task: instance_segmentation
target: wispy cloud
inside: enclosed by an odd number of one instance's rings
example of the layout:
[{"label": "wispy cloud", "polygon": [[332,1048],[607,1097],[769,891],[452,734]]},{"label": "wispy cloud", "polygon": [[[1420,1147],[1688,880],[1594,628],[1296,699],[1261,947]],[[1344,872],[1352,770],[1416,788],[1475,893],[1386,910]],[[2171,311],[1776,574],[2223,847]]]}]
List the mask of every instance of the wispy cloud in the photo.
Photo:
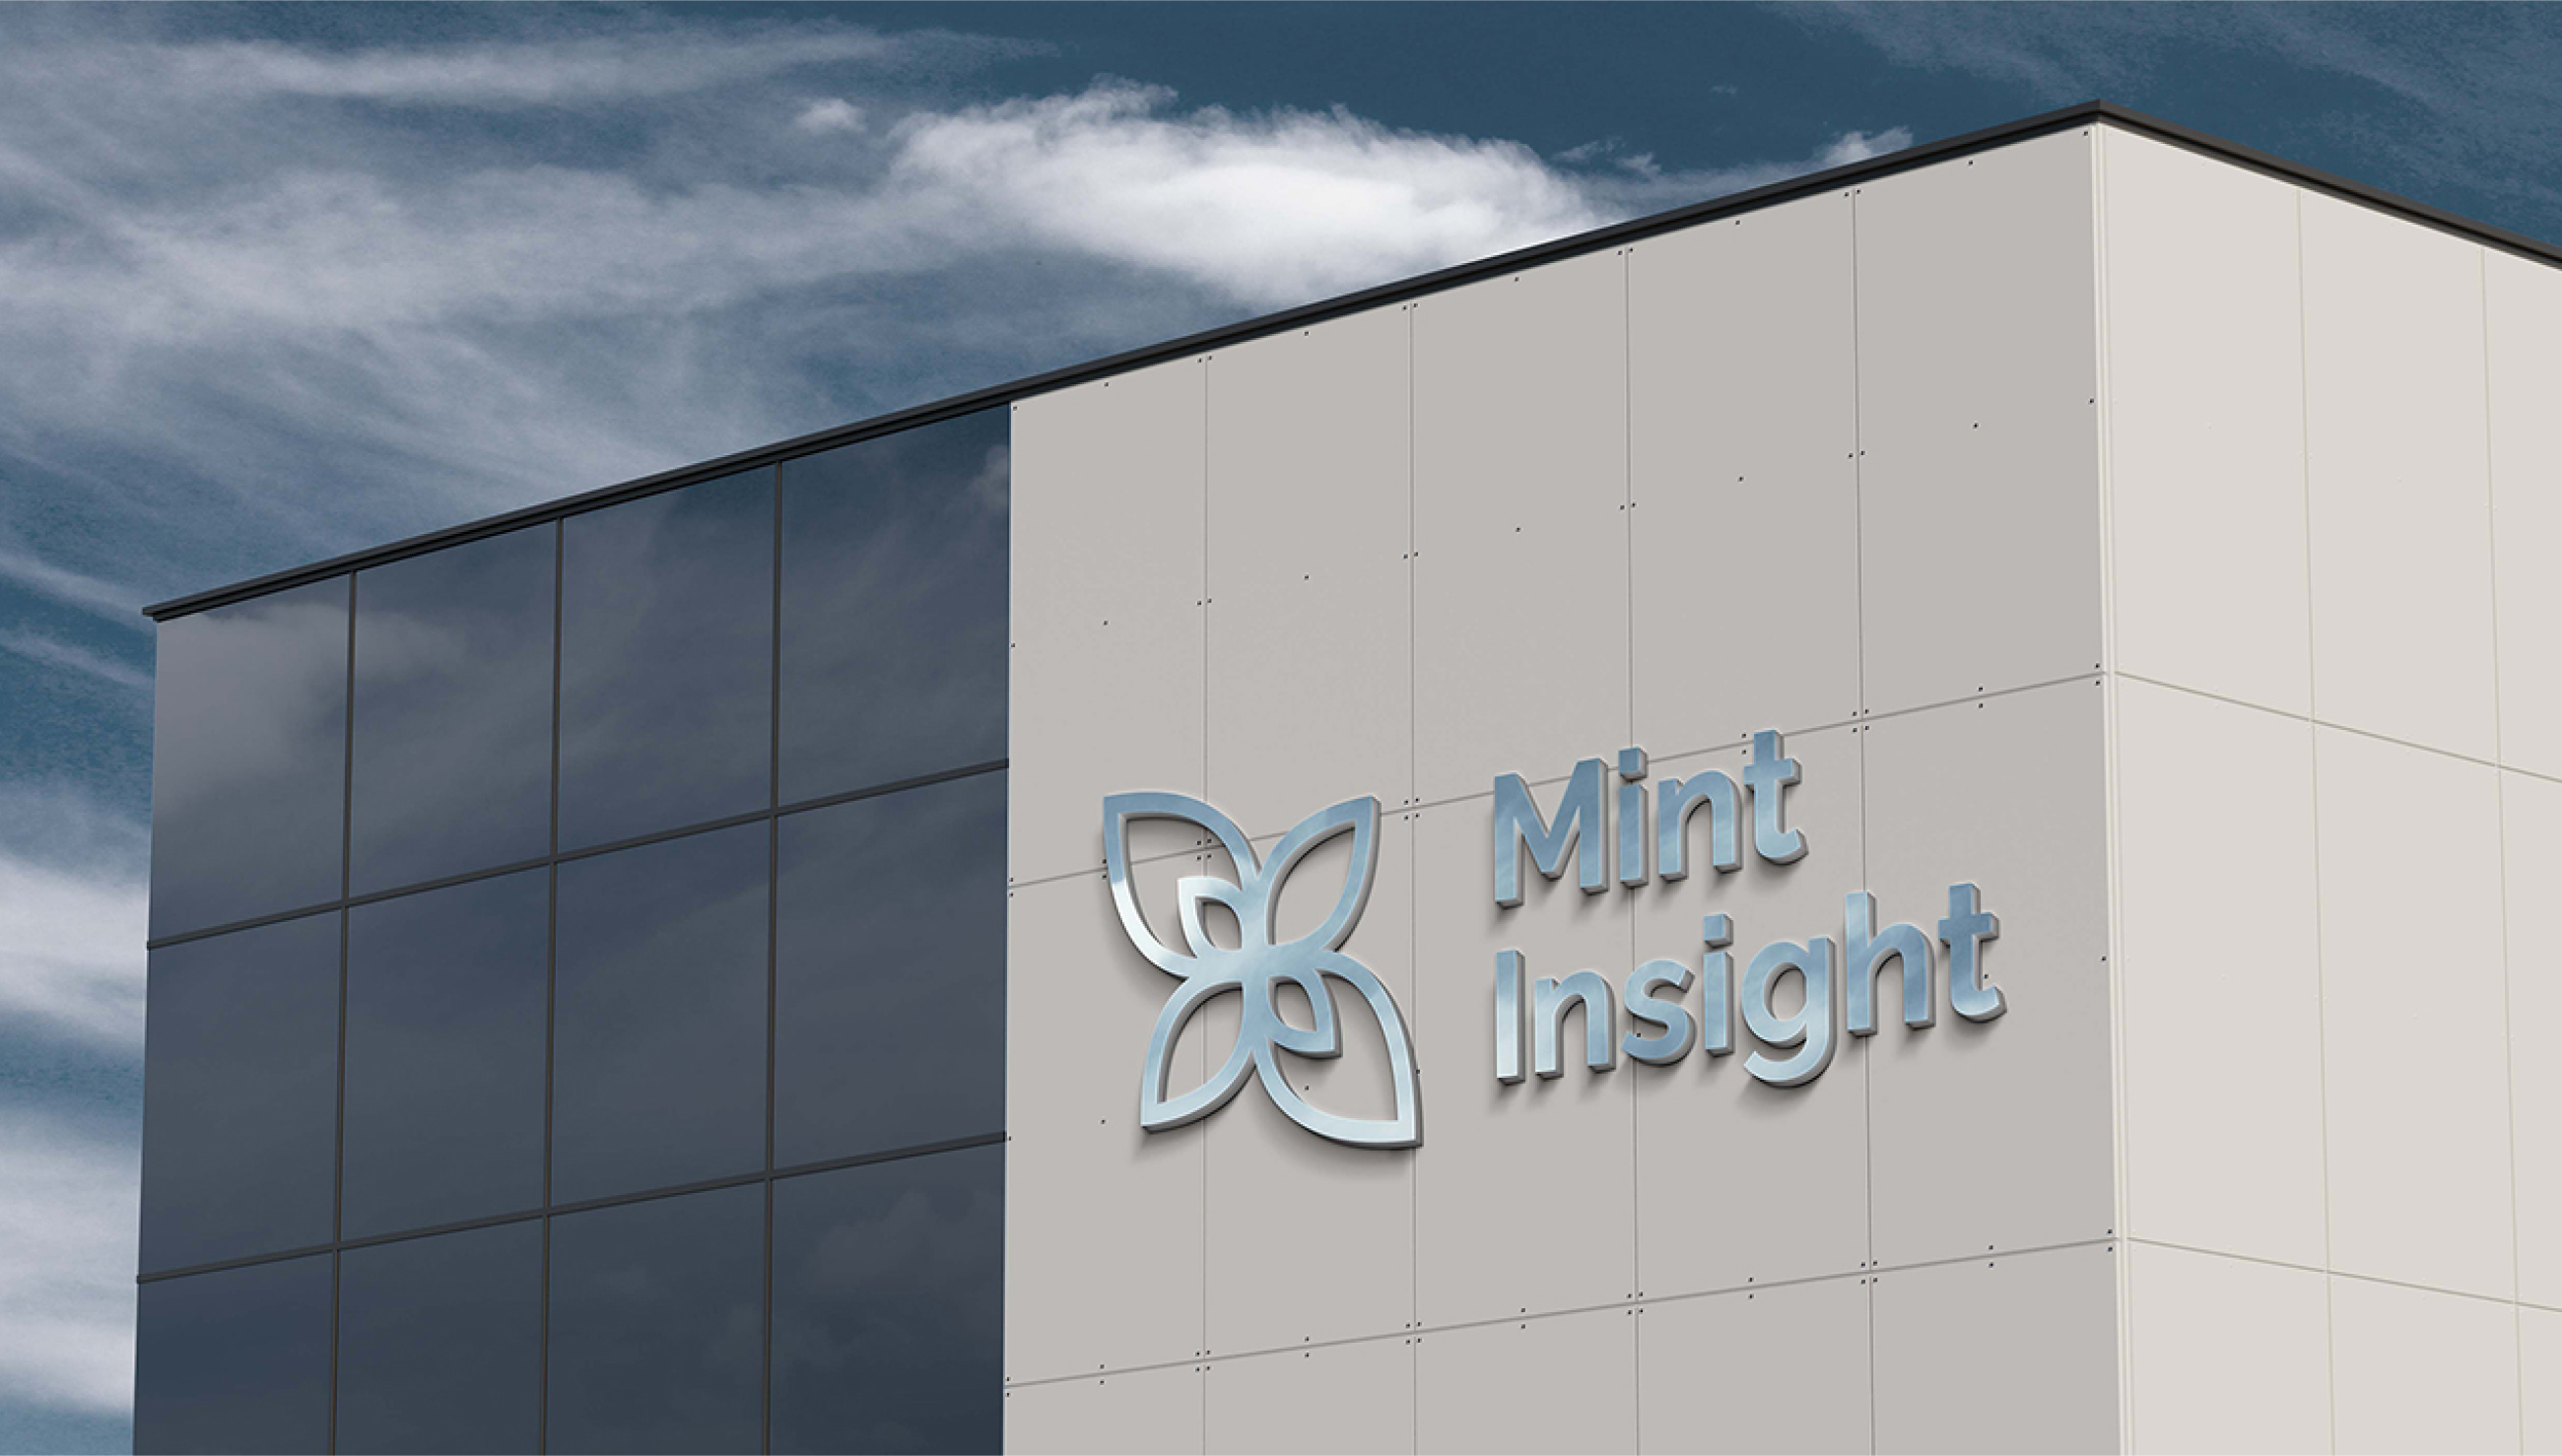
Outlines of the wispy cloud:
[{"label": "wispy cloud", "polygon": [[0,1021],[15,1031],[73,1038],[138,1058],[141,1045],[144,942],[147,934],[144,832],[140,824],[107,809],[75,785],[13,785],[0,788]]},{"label": "wispy cloud", "polygon": [[11,1110],[0,1125],[0,1405],[116,1415],[130,1407],[131,1392],[138,1153],[124,1138],[81,1122]]}]

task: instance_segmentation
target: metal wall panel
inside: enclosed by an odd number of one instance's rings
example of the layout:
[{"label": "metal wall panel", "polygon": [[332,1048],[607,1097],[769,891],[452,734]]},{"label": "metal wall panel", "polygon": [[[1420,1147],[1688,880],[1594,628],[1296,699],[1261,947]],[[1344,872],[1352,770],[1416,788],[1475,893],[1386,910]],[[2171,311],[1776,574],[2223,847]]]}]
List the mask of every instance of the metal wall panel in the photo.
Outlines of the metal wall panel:
[{"label": "metal wall panel", "polygon": [[1510,770],[1540,777],[1616,746],[1628,731],[1627,357],[1624,259],[1607,252],[1453,290],[1413,304],[1415,787],[1425,802],[1485,792],[1492,775]]},{"label": "metal wall panel", "polygon": [[2122,130],[2103,129],[2108,435],[2115,665],[2123,671],[2298,714],[2311,710],[2311,665],[2306,575],[2302,329],[2295,187]]},{"label": "metal wall panel", "polygon": [[1138,787],[1199,793],[1203,770],[1203,585],[1204,367],[1192,361],[1162,366],[1014,405],[1010,580],[1013,645],[1009,690],[1009,873],[1022,882],[1101,865],[1099,805],[1105,794]]},{"label": "metal wall panel", "polygon": [[2088,672],[2102,663],[2092,136],[2078,129],[1864,184],[1856,190],[1861,479],[1860,561],[1865,707],[1889,712]]},{"label": "metal wall panel", "polygon": [[1639,1308],[1638,1449],[1651,1453],[1842,1452],[1871,1449],[1870,1290],[1865,1276],[1844,1276],[1762,1289],[1645,1304]]},{"label": "metal wall panel", "polygon": [[2496,736],[2481,252],[2477,245],[2309,192],[2301,203],[2315,714],[2327,721],[2486,760],[2494,755]]},{"label": "metal wall panel", "polygon": [[2336,1277],[2331,1281],[2334,1450],[2340,1453],[2438,1451],[2506,1451],[2520,1448],[2520,1399],[2517,1314],[2509,1304],[2353,1278]]},{"label": "metal wall panel", "polygon": [[2145,1452],[2297,1452],[2327,1450],[2330,1445],[2329,1308],[2326,1276],[2319,1271],[2135,1242],[2130,1245],[2128,1367],[2133,1448]]},{"label": "metal wall panel", "polygon": [[2522,1451],[2532,1453],[2562,1452],[2562,1311],[2521,1306],[2517,1311],[2520,1348]]},{"label": "metal wall panel", "polygon": [[[2120,680],[2116,709],[2122,1076],[2127,1231],[2137,1237],[2320,1268],[2325,1256],[2321,968],[2315,850],[2312,727],[2304,721],[2145,682]],[[2200,1075],[2201,1037],[2248,1053],[2217,1058],[2211,1075]]]},{"label": "metal wall panel", "polygon": [[1984,947],[1984,979],[2007,996],[2005,1015],[1974,1024],[1941,1009],[1937,1025],[1914,1031],[1888,1020],[1869,1044],[1873,1257],[1888,1265],[2099,1238],[2114,1230],[2114,1171],[2105,1129],[2111,1120],[2110,1002],[2108,982],[2102,693],[2096,680],[2081,680],[1879,720],[1865,726],[1867,870],[1881,920],[1937,921],[1951,881],[1973,880],[2002,932]]},{"label": "metal wall panel", "polygon": [[1416,1344],[1416,1450],[1425,1452],[1502,1453],[1621,1452],[1636,1449],[1636,1318],[1632,1309],[1614,1308],[1522,1321],[1503,1321],[1426,1334]]},{"label": "metal wall panel", "polygon": [[2557,427],[2554,404],[2562,398],[2562,269],[2497,253],[2484,253],[2484,301],[2488,347],[2489,452],[2498,643],[2499,750],[2503,762],[2550,776],[2562,776],[2562,675],[2552,668],[2562,657],[2562,575],[2549,569],[2555,542],[2562,542],[2562,427]]},{"label": "metal wall panel", "polygon": [[[1737,1015],[1732,1054],[1714,1057],[1699,1049],[1673,1067],[1634,1067],[1639,1294],[1656,1298],[1854,1271],[1869,1257],[1868,1057],[1865,1042],[1842,1036],[1832,1066],[1814,1082],[1791,1088],[1772,1087],[1748,1076],[1742,1063],[1755,1047]],[[1739,870],[1721,874],[1701,865],[1684,880],[1652,883],[1635,892],[1637,956],[1672,958],[1699,971],[1703,915],[1713,911],[1730,915],[1735,939],[1728,1001],[1754,952],[1771,941],[1841,936],[1844,892],[1858,881],[1864,854],[1860,737],[1846,726],[1785,738],[1785,750],[1801,767],[1802,782],[1787,792],[1788,823],[1806,836],[1807,856],[1789,865],[1770,865],[1746,850]],[[1718,768],[1738,780],[1749,751],[1732,749],[1654,764],[1656,780]],[[1709,837],[1705,811],[1693,820],[1691,849],[1704,858]],[[1696,1013],[1710,1009],[1696,982],[1683,1002]],[[1784,1177],[1788,1196],[1767,1195]]]},{"label": "metal wall panel", "polygon": [[[2510,1102],[2503,1007],[2503,921],[2497,770],[2327,726],[2316,729],[2331,1266],[2338,1271],[2504,1299],[2513,1297]],[[2464,1030],[2443,1040],[2415,1039],[2415,1025],[2458,1006]],[[2425,839],[2395,820],[2388,806],[2427,807]]]},{"label": "metal wall panel", "polygon": [[1874,1450],[1895,1452],[2083,1452],[2112,1450],[2118,1445],[2118,1353],[2115,1291],[2122,1245],[2089,1244],[2021,1255],[1968,1259],[1883,1274],[1874,1280]]},{"label": "metal wall panel", "polygon": [[1632,692],[1635,740],[1662,758],[1735,742],[1755,730],[1848,721],[1860,707],[1857,328],[1852,290],[1852,203],[1834,194],[1643,241],[1628,256]]},{"label": "metal wall panel", "polygon": [[1203,1373],[1200,1365],[1187,1365],[1008,1388],[1005,1394],[1005,1448],[1009,1451],[1055,1453],[1059,1456],[1142,1456],[1146,1453],[1199,1453],[1203,1448]]},{"label": "metal wall panel", "polygon": [[1205,1448],[1212,1453],[1411,1452],[1415,1433],[1414,1348],[1410,1336],[1401,1336],[1222,1361],[1208,1368],[1205,1384]]},{"label": "metal wall panel", "polygon": [[[2557,957],[2550,916],[2556,886],[2562,886],[2562,783],[2515,773],[2501,774],[2501,822],[2505,868],[2507,1059],[2512,1114],[2517,1247],[2516,1298],[2562,1310],[2562,1062],[2541,1039],[2562,1025],[2562,957]],[[2552,1374],[2562,1381],[2562,1365]]]}]

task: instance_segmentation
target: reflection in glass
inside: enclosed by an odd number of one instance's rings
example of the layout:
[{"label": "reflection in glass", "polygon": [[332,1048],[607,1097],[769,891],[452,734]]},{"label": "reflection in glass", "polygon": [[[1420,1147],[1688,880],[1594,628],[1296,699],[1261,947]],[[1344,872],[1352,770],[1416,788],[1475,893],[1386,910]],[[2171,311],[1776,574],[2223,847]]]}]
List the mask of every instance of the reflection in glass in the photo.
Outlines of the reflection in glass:
[{"label": "reflection in glass", "polygon": [[549,901],[548,872],[536,869],[354,907],[348,926],[343,1232],[353,1238],[533,1208],[542,1201],[544,1009]]},{"label": "reflection in glass", "polygon": [[781,467],[783,526],[781,748],[783,801],[788,803],[1006,757],[1008,606],[1008,411],[996,409],[788,461]]},{"label": "reflection in glass", "polygon": [[331,1255],[320,1255],[147,1283],[138,1292],[133,1447],[136,1452],[305,1452],[325,1450],[328,1435]]},{"label": "reflection in glass", "polygon": [[160,624],[155,698],[150,935],[163,937],[335,900],[341,891],[348,637],[348,579],[335,578]]},{"label": "reflection in glass", "polygon": [[361,894],[538,857],[548,850],[555,527],[542,525],[442,550],[361,572],[356,593],[351,889]]},{"label": "reflection in glass", "polygon": [[342,1452],[504,1452],[536,1449],[539,1433],[542,1269],[540,1220],[526,1221],[349,1250],[342,1254],[338,1316],[337,1449]]},{"label": "reflection in glass", "polygon": [[144,1273],[325,1243],[331,1238],[336,1129],[339,916],[325,913],[152,951],[148,957],[144,1136],[140,1256]]},{"label": "reflection in glass", "polygon": [[772,1442],[775,1451],[996,1451],[1002,1444],[1004,1150],[993,1145],[781,1180],[775,1183]]},{"label": "reflection in glass", "polygon": [[547,1445],[551,1451],[746,1451],[760,1447],[762,1406],[764,1185],[760,1183],[619,1205],[554,1218],[550,1269]]},{"label": "reflection in glass", "polygon": [[773,472],[757,470],[572,516],[564,522],[560,749],[560,839],[563,849],[589,846],[762,809],[770,799],[774,519]]},{"label": "reflection in glass", "polygon": [[559,865],[553,1086],[553,1198],[565,1203],[754,1171],[763,1167],[766,1107],[768,824],[760,821]]},{"label": "reflection in glass", "polygon": [[1000,1131],[1004,1122],[1006,904],[1006,775],[997,772],[787,816],[781,819],[777,979],[776,1161],[787,1166]]}]

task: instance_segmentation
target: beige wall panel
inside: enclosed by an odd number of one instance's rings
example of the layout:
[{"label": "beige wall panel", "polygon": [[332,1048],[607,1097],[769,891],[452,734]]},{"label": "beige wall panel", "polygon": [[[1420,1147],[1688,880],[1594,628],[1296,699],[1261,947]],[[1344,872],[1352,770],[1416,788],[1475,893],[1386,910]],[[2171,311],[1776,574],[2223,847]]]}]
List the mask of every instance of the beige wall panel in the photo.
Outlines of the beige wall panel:
[{"label": "beige wall panel", "polygon": [[1143,787],[1198,793],[1201,779],[1204,628],[1202,557],[1203,365],[1186,360],[1020,402],[1012,414],[1011,658],[1009,692],[1009,873],[1021,882],[1101,863],[1100,803],[1104,794]]},{"label": "beige wall panel", "polygon": [[2102,737],[2104,695],[2095,681],[2078,681],[1876,721],[1864,727],[1867,872],[1881,922],[1908,921],[1937,929],[1950,883],[1974,881],[2002,933],[1982,948],[1985,979],[2007,995],[2007,1013],[1986,1023],[1968,1022],[1949,1011],[1944,953],[1935,983],[1937,1025],[1913,1031],[1887,1015],[1869,1047],[1873,1255],[1888,1265],[2098,1238],[2112,1229],[2114,1176],[2108,1128],[2112,1112]]},{"label": "beige wall panel", "polygon": [[[2090,671],[2101,662],[2096,310],[2091,136],[2077,129],[1862,184],[1856,196],[1862,460],[1860,557],[1866,706],[1886,712]],[[1807,543],[1807,553],[1848,543]]]},{"label": "beige wall panel", "polygon": [[1628,732],[1625,279],[1622,257],[1606,252],[1460,288],[1411,304],[1414,333],[1415,745],[1417,792],[1426,802],[1486,792],[1493,774],[1515,770],[1535,779],[1564,772],[1577,758],[1614,751]]},{"label": "beige wall panel", "polygon": [[2289,184],[2122,130],[2104,128],[2105,313],[2116,666],[2126,671],[2301,715],[2311,708],[2306,567],[2302,352],[2295,189]]},{"label": "beige wall panel", "polygon": [[2513,1136],[2518,1269],[2515,1295],[2524,1301],[2562,1309],[2562,1059],[2555,1056],[2550,1039],[2562,1025],[2562,941],[2552,931],[2552,911],[2562,879],[2562,783],[2505,773],[2501,787],[2504,841],[2509,1078],[2515,1125]]},{"label": "beige wall panel", "polygon": [[2134,1236],[2316,1267],[2324,1262],[2321,998],[2311,726],[2305,721],[2123,678],[2117,683],[2117,813],[2126,1203]]},{"label": "beige wall panel", "polygon": [[1874,1284],[1874,1369],[1876,1450],[1905,1452],[2077,1452],[2114,1450],[2118,1444],[2117,1258],[2111,1245],[2095,1244],[1994,1259],[1970,1259],[1884,1274]]},{"label": "beige wall panel", "polygon": [[2350,204],[2307,192],[2301,202],[2315,702],[2323,720],[2487,760],[2494,753],[2495,716],[2481,264],[2478,246]]},{"label": "beige wall panel", "polygon": [[2551,776],[2562,776],[2562,675],[2553,665],[2562,659],[2562,575],[2550,568],[2555,551],[2562,548],[2562,423],[2556,423],[2556,401],[2562,401],[2562,268],[2485,251],[2485,291],[2488,340],[2489,432],[2498,625],[2500,747],[2503,762]]},{"label": "beige wall panel", "polygon": [[[1348,1147],[1320,1138],[1283,1116],[1257,1081],[1207,1121],[1207,1348],[1214,1356],[1404,1332],[1413,1317],[1414,1152]],[[1413,1007],[1413,826],[1400,815],[1384,820],[1369,902],[1343,952],[1380,978],[1402,1012]],[[1334,1007],[1344,1049],[1338,1058],[1317,1060],[1280,1052],[1278,1060],[1310,1102],[1347,1117],[1392,1117],[1395,1093],[1383,1034],[1358,994],[1338,984]],[[1315,928],[1340,891],[1350,867],[1350,841],[1340,836],[1304,859],[1282,892],[1278,934],[1292,939]],[[1209,1002],[1206,1054],[1223,1058],[1238,1032],[1238,996]],[[1311,1024],[1303,999],[1290,992],[1283,1012],[1296,1026]]]},{"label": "beige wall panel", "polygon": [[2129,1296],[2130,1364],[2134,1448],[2144,1452],[2306,1452],[2328,1450],[2330,1435],[2326,1277],[2317,1271],[2132,1243]]},{"label": "beige wall panel", "polygon": [[[1747,1076],[1742,1061],[1757,1045],[1732,1010],[1733,1054],[1712,1058],[1699,1049],[1672,1067],[1635,1066],[1639,1293],[1651,1298],[1857,1270],[1866,1259],[1869,1228],[1867,1057],[1863,1045],[1843,1046],[1824,1075],[1800,1087],[1772,1087]],[[1728,1004],[1753,953],[1773,940],[1840,934],[1843,896],[1861,877],[1861,747],[1857,733],[1843,727],[1785,737],[1785,751],[1800,764],[1801,782],[1787,791],[1788,823],[1804,834],[1809,852],[1791,865],[1769,865],[1751,853],[1749,821],[1740,827],[1743,865],[1728,875],[1707,868],[1709,818],[1704,809],[1692,819],[1690,877],[1636,889],[1636,957],[1669,959],[1700,972],[1701,919],[1713,911],[1733,917],[1735,936]],[[1748,751],[1723,750],[1651,765],[1655,780],[1719,769],[1739,783]],[[1682,1001],[1696,1018],[1711,1010],[1697,980]],[[1788,1197],[1764,1195],[1778,1178],[1785,1178]]]},{"label": "beige wall panel", "polygon": [[1253,833],[1278,832],[1319,808],[1366,793],[1393,809],[1411,796],[1409,314],[1390,307],[1223,349],[1208,365],[1209,798]]},{"label": "beige wall panel", "polygon": [[[2316,731],[2331,1260],[2338,1271],[2503,1298],[2513,1294],[2510,1109],[2505,1047],[2499,806],[2497,770],[2328,727]],[[2456,1017],[2443,1041],[2422,1029],[2438,1016]]]},{"label": "beige wall panel", "polygon": [[1651,1304],[1639,1310],[1639,1449],[1652,1453],[1849,1452],[1870,1450],[1869,1290],[1863,1277],[1846,1277],[1761,1290]]},{"label": "beige wall panel", "polygon": [[1218,1453],[1405,1452],[1414,1449],[1414,1351],[1407,1335],[1399,1334],[1385,1339],[1223,1361],[1212,1365],[1206,1374],[1207,1450]]},{"label": "beige wall panel", "polygon": [[2517,1310],[2520,1346],[2522,1451],[2540,1456],[2562,1456],[2562,1311],[2529,1307]]},{"label": "beige wall panel", "polygon": [[1188,1365],[1010,1388],[1006,1392],[1005,1447],[1009,1452],[1138,1456],[1142,1453],[1190,1453],[1203,1450],[1203,1375],[1197,1365]]},{"label": "beige wall panel", "polygon": [[1754,730],[1847,721],[1859,708],[1856,338],[1853,316],[1851,203],[1837,192],[1640,242],[1628,256],[1635,741],[1664,757],[1734,741]]},{"label": "beige wall panel", "polygon": [[[1202,1349],[1203,1128],[1152,1135],[1138,1128],[1138,1091],[1149,1031],[1177,981],[1140,959],[1120,926],[1100,873],[1015,888],[1009,899],[1006,1374],[1016,1381],[1191,1359]],[[1156,925],[1169,926],[1175,879],[1183,873],[1233,873],[1222,854],[1214,866],[1187,854],[1143,864],[1138,877]],[[1190,1087],[1206,1074],[1202,1038],[1190,1038],[1178,1055],[1176,1081]]]},{"label": "beige wall panel", "polygon": [[2342,1453],[2481,1452],[2518,1450],[2520,1445],[2517,1326],[2515,1308],[2505,1303],[2337,1276],[2331,1284],[2334,1449]]},{"label": "beige wall panel", "polygon": [[1636,1318],[1630,1309],[1616,1308],[1426,1333],[1415,1346],[1417,1449],[1426,1452],[1503,1453],[1624,1452],[1636,1449]]},{"label": "beige wall panel", "polygon": [[[1432,1326],[1583,1307],[1632,1297],[1634,1252],[1632,1067],[1623,1056],[1616,1070],[1592,1072],[1580,1060],[1581,1012],[1567,1016],[1563,1076],[1498,1082],[1493,1062],[1494,971],[1499,950],[1522,950],[1530,979],[1559,978],[1590,968],[1618,986],[1631,963],[1631,902],[1617,887],[1585,897],[1568,876],[1553,883],[1526,869],[1525,904],[1507,912],[1494,907],[1490,883],[1491,801],[1476,799],[1425,810],[1416,819],[1416,1030],[1424,1141],[1416,1156],[1416,1317]],[[1556,788],[1538,793],[1543,809],[1554,810]]]}]

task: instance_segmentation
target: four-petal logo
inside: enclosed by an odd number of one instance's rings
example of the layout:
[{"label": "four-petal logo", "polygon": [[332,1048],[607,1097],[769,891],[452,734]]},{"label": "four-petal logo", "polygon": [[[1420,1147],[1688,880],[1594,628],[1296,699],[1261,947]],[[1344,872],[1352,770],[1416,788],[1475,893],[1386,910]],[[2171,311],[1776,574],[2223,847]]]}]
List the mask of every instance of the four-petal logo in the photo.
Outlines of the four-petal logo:
[{"label": "four-petal logo", "polygon": [[[1205,1117],[1233,1098],[1253,1072],[1282,1112],[1309,1131],[1341,1144],[1404,1149],[1420,1144],[1418,1097],[1410,1039],[1400,1013],[1377,976],[1340,951],[1366,905],[1377,853],[1378,803],[1367,797],[1338,804],[1300,822],[1261,860],[1233,819],[1198,799],[1171,792],[1111,795],[1104,801],[1106,860],[1110,887],[1123,927],[1142,956],[1181,982],[1158,1018],[1147,1051],[1141,1090],[1141,1126],[1151,1132],[1177,1128]],[[1312,1106],[1294,1089],[1276,1059],[1276,1049],[1318,1059],[1342,1054],[1342,1030],[1329,979],[1352,987],[1377,1020],[1390,1060],[1395,1112],[1390,1120],[1348,1118]],[[1235,863],[1237,880],[1187,876],[1177,886],[1182,950],[1169,945],[1148,926],[1132,878],[1128,841],[1132,822],[1150,819],[1178,819],[1213,834]],[[1310,850],[1346,832],[1353,836],[1352,863],[1344,888],[1321,927],[1307,936],[1276,944],[1275,923],[1281,886]],[[1243,996],[1238,1039],[1221,1067],[1197,1088],[1171,1096],[1167,1086],[1177,1040],[1195,1009],[1231,990]],[[1298,986],[1310,1003],[1314,1025],[1303,1029],[1282,1019],[1275,997],[1284,982]],[[1212,943],[1202,913],[1213,901],[1234,915],[1240,944],[1232,950]]]}]

